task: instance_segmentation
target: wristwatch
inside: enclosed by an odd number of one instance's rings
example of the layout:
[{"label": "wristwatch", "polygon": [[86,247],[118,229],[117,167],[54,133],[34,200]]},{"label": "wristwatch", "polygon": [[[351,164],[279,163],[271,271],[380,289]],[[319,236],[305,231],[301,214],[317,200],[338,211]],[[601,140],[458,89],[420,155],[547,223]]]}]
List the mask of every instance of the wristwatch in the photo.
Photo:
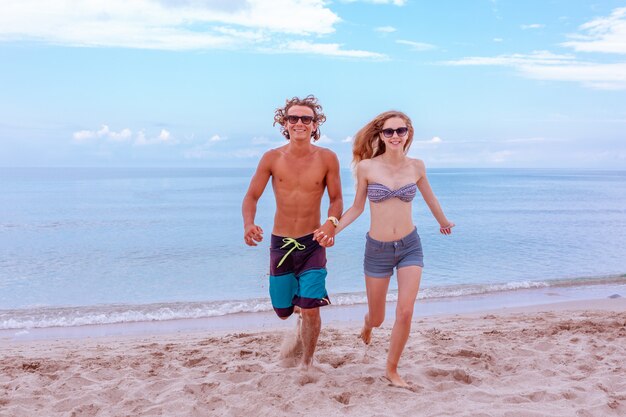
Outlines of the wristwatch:
[{"label": "wristwatch", "polygon": [[339,223],[339,221],[336,217],[332,216],[330,216],[326,219],[329,221],[335,226],[333,227],[338,227]]}]

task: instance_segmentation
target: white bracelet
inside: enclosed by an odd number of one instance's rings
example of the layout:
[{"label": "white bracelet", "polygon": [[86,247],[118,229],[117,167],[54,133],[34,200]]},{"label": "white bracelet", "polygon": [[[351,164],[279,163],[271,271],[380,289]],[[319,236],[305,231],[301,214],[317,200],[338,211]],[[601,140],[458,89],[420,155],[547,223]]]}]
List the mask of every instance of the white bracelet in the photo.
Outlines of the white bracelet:
[{"label": "white bracelet", "polygon": [[339,223],[339,221],[336,217],[332,216],[329,216],[327,219],[327,221],[329,221],[333,224],[335,228],[338,227]]}]

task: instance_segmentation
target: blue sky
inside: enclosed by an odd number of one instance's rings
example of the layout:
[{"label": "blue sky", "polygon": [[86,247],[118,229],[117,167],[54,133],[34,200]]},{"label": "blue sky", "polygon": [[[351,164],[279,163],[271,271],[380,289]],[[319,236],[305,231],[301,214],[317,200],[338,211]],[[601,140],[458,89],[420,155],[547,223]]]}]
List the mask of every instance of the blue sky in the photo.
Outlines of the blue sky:
[{"label": "blue sky", "polygon": [[88,1],[0,0],[0,166],[161,166],[168,167],[255,166],[263,152],[285,142],[273,123],[273,111],[291,96],[317,95],[327,115],[319,144],[337,151],[342,165],[347,168],[351,158],[351,137],[363,124],[382,111],[398,108],[411,116],[417,131],[410,155],[424,160],[429,167],[565,167],[625,169],[626,165],[626,1],[537,0],[466,0],[462,1],[374,0],[128,0]]}]

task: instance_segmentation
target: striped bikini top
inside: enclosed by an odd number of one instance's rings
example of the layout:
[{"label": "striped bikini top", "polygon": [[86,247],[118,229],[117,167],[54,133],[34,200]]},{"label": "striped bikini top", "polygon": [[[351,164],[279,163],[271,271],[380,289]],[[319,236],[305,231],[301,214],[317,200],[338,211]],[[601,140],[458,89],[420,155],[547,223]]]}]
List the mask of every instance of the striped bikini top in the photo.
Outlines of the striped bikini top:
[{"label": "striped bikini top", "polygon": [[405,202],[411,202],[415,196],[417,191],[417,185],[414,183],[407,184],[395,190],[392,190],[383,184],[377,183],[370,183],[367,187],[367,195],[372,203],[377,203],[385,201],[394,197],[396,197]]}]

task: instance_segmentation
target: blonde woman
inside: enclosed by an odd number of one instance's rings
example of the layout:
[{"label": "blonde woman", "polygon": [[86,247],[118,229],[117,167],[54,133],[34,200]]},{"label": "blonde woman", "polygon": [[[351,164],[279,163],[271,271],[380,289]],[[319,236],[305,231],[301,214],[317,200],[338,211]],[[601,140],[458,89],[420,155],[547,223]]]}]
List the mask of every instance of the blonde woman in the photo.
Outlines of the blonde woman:
[{"label": "blonde woman", "polygon": [[[446,218],[428,181],[423,161],[407,157],[407,153],[413,138],[414,131],[410,118],[400,111],[389,111],[379,115],[363,127],[355,136],[353,147],[353,163],[356,169],[357,187],[354,203],[342,216],[336,230],[337,234],[350,224],[363,212],[366,199],[370,200],[371,223],[366,238],[364,269],[368,303],[368,310],[360,336],[365,344],[370,344],[372,329],[384,323],[386,298],[393,269],[397,269],[398,295],[395,322],[392,331],[386,366],[386,377],[392,385],[406,388],[408,385],[398,372],[398,363],[409,336],[414,306],[419,289],[423,265],[423,256],[421,242],[412,218],[412,200],[419,191],[439,224],[441,234],[449,235],[455,225]],[[323,245],[327,240],[323,231],[318,230],[315,237]]]}]

